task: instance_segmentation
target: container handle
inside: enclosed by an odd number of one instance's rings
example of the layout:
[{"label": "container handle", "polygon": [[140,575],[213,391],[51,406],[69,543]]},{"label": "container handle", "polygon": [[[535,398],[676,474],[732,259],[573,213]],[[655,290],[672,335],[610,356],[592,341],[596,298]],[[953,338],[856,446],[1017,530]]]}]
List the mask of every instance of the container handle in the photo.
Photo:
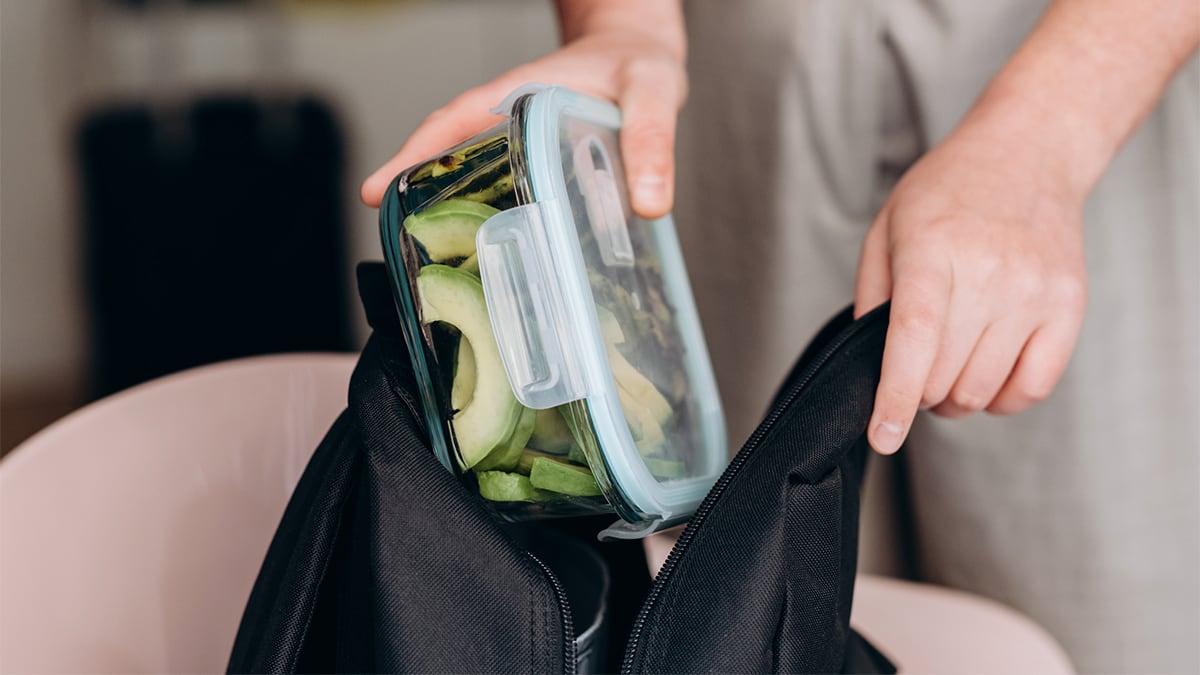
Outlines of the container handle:
[{"label": "container handle", "polygon": [[562,296],[558,289],[545,228],[547,203],[535,202],[503,211],[489,218],[479,229],[476,241],[481,278],[490,319],[504,367],[514,394],[520,403],[530,408],[546,409],[583,398],[587,395],[575,362],[569,321]]}]

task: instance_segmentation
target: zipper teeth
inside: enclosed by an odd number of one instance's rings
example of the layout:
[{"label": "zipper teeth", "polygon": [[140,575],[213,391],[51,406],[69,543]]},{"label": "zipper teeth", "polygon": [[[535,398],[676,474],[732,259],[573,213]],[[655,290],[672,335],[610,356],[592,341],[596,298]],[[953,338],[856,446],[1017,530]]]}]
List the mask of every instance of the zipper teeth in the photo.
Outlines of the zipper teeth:
[{"label": "zipper teeth", "polygon": [[823,365],[842,347],[861,330],[866,322],[855,322],[823,350],[810,364],[803,377],[790,387],[783,399],[773,407],[764,421],[747,441],[742,451],[737,455],[698,508],[661,568],[632,628],[621,673],[632,673],[636,654],[647,619],[673,570],[677,565],[682,553],[721,495],[774,424],[794,401]]},{"label": "zipper teeth", "polygon": [[564,647],[563,655],[564,665],[564,672],[573,675],[576,671],[576,650],[573,620],[563,587],[551,569],[533,553],[526,551],[527,555],[539,566],[551,583],[563,619]]}]

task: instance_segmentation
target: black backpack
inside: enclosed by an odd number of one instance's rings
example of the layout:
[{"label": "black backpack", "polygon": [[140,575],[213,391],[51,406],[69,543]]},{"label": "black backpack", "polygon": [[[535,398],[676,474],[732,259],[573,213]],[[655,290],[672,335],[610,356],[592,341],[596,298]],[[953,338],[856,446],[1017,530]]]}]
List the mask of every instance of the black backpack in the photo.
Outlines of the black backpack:
[{"label": "black backpack", "polygon": [[[414,380],[383,266],[372,264],[359,267],[360,292],[374,331],[350,380],[349,405],[317,448],[286,510],[248,602],[229,663],[229,672],[515,672],[520,673],[595,672],[895,672],[890,663],[848,627],[856,568],[859,493],[867,450],[865,432],[878,379],[887,317],[885,306],[854,322],[848,309],[828,324],[813,341],[785,381],[766,418],[730,464],[686,527],[657,578],[651,581],[640,541],[597,542],[595,534],[613,518],[551,521],[504,526],[434,458],[425,436]],[[591,629],[581,642],[593,646],[586,655],[576,653],[576,637],[602,612],[609,618],[599,634]],[[591,561],[599,555],[608,567],[607,585]]]}]

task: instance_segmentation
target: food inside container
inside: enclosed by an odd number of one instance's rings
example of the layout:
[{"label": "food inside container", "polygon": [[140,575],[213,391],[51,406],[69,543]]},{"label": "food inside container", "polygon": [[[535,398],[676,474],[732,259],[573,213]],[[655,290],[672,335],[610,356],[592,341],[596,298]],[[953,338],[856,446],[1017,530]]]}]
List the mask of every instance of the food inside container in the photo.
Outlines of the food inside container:
[{"label": "food inside container", "polygon": [[630,210],[619,153],[619,113],[614,105],[552,86],[514,95],[506,119],[486,132],[402,172],[387,190],[381,212],[382,239],[435,453],[448,468],[461,473],[500,517],[510,519],[616,511],[624,522],[617,528],[633,537],[678,522],[691,514],[727,461],[724,423],[711,369],[671,219],[643,220]]}]

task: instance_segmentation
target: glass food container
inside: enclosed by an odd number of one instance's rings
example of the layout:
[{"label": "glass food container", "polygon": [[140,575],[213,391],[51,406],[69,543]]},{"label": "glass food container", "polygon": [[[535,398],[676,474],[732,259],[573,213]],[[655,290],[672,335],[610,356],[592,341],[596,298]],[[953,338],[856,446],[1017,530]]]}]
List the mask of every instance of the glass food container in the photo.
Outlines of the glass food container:
[{"label": "glass food container", "polygon": [[671,217],[645,221],[631,212],[619,148],[620,113],[615,105],[559,87],[531,86],[517,91],[497,110],[507,117],[489,130],[401,173],[388,188],[380,213],[383,246],[422,397],[432,446],[441,462],[468,482],[503,520],[613,512],[622,520],[605,532],[610,536],[638,537],[687,519],[727,464],[724,418]]}]

